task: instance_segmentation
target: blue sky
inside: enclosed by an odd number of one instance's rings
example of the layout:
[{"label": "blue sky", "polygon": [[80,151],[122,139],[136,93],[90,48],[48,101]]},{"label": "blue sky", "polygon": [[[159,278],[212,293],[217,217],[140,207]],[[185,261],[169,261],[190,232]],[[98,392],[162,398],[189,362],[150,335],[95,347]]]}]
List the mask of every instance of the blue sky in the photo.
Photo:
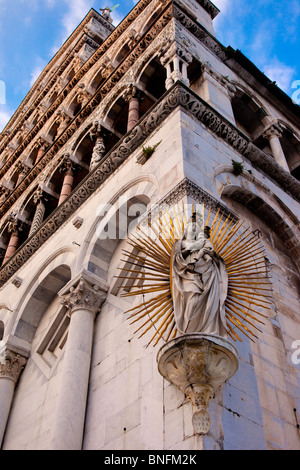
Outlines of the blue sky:
[{"label": "blue sky", "polygon": [[[120,0],[0,0],[0,132],[24,97],[46,64],[91,8],[98,10],[108,5],[112,6]],[[266,75],[277,83],[291,97],[293,93],[292,83],[300,79],[300,0],[214,0],[215,5],[219,7],[221,12],[214,22],[217,37],[225,46],[230,45],[235,49],[239,49],[263,71]],[[136,0],[123,0],[112,15],[115,26],[134,7]],[[5,104],[3,98],[5,86]]]}]

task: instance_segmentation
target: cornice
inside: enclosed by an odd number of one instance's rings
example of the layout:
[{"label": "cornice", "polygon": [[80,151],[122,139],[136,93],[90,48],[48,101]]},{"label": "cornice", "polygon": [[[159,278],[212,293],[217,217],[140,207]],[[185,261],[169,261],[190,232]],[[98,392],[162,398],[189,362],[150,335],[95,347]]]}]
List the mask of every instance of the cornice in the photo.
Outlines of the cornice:
[{"label": "cornice", "polygon": [[214,19],[220,12],[220,10],[209,0],[197,0],[197,1],[199,4],[201,6],[209,13],[212,19]]},{"label": "cornice", "polygon": [[216,136],[229,145],[243,157],[248,159],[258,169],[269,175],[283,189],[296,199],[300,201],[300,183],[287,172],[282,169],[273,159],[254,146],[239,130],[188,88],[180,82],[176,82],[162,97],[143,117],[130,132],[126,134],[95,168],[86,177],[71,194],[44,222],[37,232],[30,237],[16,252],[13,256],[0,270],[0,286],[4,285],[30,258],[88,199],[127,159],[144,141],[175,109],[179,108],[203,124]]}]

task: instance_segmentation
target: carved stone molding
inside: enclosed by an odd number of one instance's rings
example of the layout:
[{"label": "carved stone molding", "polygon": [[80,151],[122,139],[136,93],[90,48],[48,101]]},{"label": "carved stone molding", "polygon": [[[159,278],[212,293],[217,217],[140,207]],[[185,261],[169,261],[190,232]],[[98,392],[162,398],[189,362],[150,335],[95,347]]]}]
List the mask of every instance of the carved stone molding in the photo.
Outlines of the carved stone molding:
[{"label": "carved stone molding", "polygon": [[[156,206],[173,206],[183,199],[186,195],[187,196],[191,197],[194,201],[204,205],[204,207],[208,209],[211,208],[212,211],[216,213],[220,209],[226,216],[230,216],[236,221],[238,221],[238,217],[230,211],[229,211],[227,207],[193,182],[187,178],[185,178],[173,188]],[[147,214],[148,218],[151,214]]]},{"label": "carved stone molding", "polygon": [[13,380],[16,384],[22,371],[27,361],[24,357],[10,350],[6,350],[3,355],[0,359],[0,379],[5,378]]},{"label": "carved stone molding", "polygon": [[[39,229],[18,251],[0,271],[0,287],[4,284],[43,244],[106,180],[144,141],[176,108],[180,107],[185,112],[199,121],[218,137],[250,161],[257,169],[261,170],[271,177],[280,187],[296,199],[300,200],[300,184],[291,174],[284,170],[275,162],[273,158],[265,154],[253,144],[233,125],[198,96],[180,82],[176,82],[149,111],[144,116],[135,127],[122,138],[118,143],[82,182],[63,204],[58,207]],[[189,191],[192,191],[193,185],[189,184]]]}]

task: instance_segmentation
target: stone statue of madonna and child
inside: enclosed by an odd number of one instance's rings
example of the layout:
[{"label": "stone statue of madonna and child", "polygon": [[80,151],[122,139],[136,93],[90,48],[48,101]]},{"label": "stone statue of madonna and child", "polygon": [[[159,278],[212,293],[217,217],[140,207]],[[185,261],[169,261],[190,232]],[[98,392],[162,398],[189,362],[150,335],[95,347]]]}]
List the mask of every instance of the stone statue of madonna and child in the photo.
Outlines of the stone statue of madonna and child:
[{"label": "stone statue of madonna and child", "polygon": [[172,293],[176,325],[179,332],[183,334],[196,333],[202,333],[212,335],[217,335],[227,339],[225,315],[225,301],[227,296],[228,282],[228,276],[225,263],[221,257],[217,255],[210,240],[210,227],[203,227],[201,214],[195,212],[189,220],[183,236],[173,247],[171,267],[172,273]]}]

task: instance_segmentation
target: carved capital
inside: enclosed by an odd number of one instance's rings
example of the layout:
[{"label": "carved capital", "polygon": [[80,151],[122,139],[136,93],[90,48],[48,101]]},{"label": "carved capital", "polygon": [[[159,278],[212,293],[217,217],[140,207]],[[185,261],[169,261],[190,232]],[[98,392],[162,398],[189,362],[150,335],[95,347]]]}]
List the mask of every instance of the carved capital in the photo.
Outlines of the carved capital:
[{"label": "carved capital", "polygon": [[49,144],[43,137],[39,137],[36,142],[35,145],[36,148],[41,149],[46,151],[48,149],[49,145]]},{"label": "carved capital", "polygon": [[125,91],[124,92],[123,97],[125,101],[130,101],[132,98],[141,99],[141,93],[140,91],[135,84],[129,84]]},{"label": "carved capital", "polygon": [[26,363],[26,359],[22,356],[10,350],[6,350],[0,359],[0,378],[5,378],[13,380],[15,383],[18,381],[20,374],[24,367]]},{"label": "carved capital", "polygon": [[61,161],[60,170],[63,173],[74,173],[76,169],[76,167],[75,163],[71,160],[70,155],[71,154],[65,154]]},{"label": "carved capital", "polygon": [[273,124],[263,133],[263,137],[267,139],[267,140],[271,140],[274,137],[281,138],[283,132],[281,126],[278,124]]},{"label": "carved capital", "polygon": [[8,232],[11,234],[15,233],[16,235],[23,230],[23,228],[24,224],[18,219],[18,215],[16,213],[12,213],[8,218],[9,223],[8,226]]},{"label": "carved capital", "polygon": [[61,294],[61,303],[71,311],[71,315],[75,311],[80,309],[86,310],[91,312],[95,315],[99,312],[102,305],[106,297],[106,291],[102,288],[92,282],[86,279],[82,276],[78,280],[75,285],[69,288],[69,292]]},{"label": "carved capital", "polygon": [[34,204],[37,205],[41,203],[42,203],[46,202],[45,195],[44,191],[39,187],[35,192],[33,198]]}]

